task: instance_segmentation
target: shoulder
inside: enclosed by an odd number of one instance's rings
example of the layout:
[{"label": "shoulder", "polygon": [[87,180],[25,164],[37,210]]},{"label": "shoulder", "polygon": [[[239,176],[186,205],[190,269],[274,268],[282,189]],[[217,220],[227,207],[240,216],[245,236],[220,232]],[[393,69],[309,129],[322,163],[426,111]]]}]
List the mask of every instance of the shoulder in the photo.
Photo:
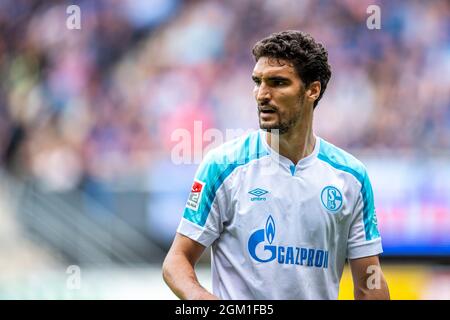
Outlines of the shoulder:
[{"label": "shoulder", "polygon": [[319,153],[318,158],[337,170],[343,171],[353,175],[362,185],[364,182],[367,178],[367,170],[364,164],[354,156],[346,151],[332,144],[321,138],[321,140]]},{"label": "shoulder", "polygon": [[242,136],[229,141],[216,148],[209,151],[203,160],[200,166],[200,170],[202,173],[210,178],[217,178],[220,176],[227,176],[238,167],[245,165],[252,161],[263,157],[269,154],[263,143],[262,143],[259,131],[253,131]]},{"label": "shoulder", "polygon": [[253,131],[242,136],[229,141],[210,151],[205,158],[204,161],[211,164],[225,166],[231,166],[247,164],[250,161],[258,159],[268,154],[268,153],[261,140],[259,131]]}]

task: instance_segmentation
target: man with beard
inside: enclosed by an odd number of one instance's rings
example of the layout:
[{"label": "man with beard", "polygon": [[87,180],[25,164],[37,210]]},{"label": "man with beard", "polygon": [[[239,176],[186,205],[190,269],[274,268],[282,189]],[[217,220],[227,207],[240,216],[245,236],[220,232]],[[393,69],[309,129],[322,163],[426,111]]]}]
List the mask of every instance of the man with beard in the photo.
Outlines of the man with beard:
[{"label": "man with beard", "polygon": [[[389,299],[389,291],[380,267],[378,256],[382,252],[381,239],[378,230],[371,184],[364,165],[351,155],[314,134],[312,126],[314,110],[326,89],[331,73],[326,49],[309,35],[299,31],[283,31],[272,35],[257,42],[252,50],[256,63],[253,71],[254,95],[257,102],[260,130],[225,144],[209,153],[198,169],[187,204],[173,243],[163,265],[163,279],[180,299],[338,299],[340,279],[347,259],[352,270],[355,299]],[[212,294],[201,286],[195,274],[195,264],[208,246],[212,246]]]}]

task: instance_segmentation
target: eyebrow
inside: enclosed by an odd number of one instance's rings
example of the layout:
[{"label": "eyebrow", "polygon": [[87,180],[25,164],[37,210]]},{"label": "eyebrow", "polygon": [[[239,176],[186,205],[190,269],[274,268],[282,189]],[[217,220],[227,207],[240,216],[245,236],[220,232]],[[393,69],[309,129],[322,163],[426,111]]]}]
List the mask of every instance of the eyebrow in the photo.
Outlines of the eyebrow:
[{"label": "eyebrow", "polygon": [[[266,78],[267,80],[272,81],[290,81],[290,79],[286,77],[280,76],[270,76]],[[252,79],[254,80],[258,80],[262,78],[255,75],[252,75]]]}]

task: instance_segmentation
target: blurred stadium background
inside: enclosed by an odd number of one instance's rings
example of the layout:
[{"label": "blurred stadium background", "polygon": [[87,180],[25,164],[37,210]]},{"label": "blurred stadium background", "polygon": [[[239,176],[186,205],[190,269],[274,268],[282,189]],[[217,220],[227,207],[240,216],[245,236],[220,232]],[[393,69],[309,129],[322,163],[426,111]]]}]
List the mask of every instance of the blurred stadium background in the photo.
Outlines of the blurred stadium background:
[{"label": "blurred stadium background", "polygon": [[[385,251],[381,259],[393,299],[450,299],[450,2],[445,0],[420,1],[314,0],[264,0],[196,1],[164,0],[50,1],[0,0],[0,299],[171,299],[176,298],[162,282],[160,268],[181,216],[197,164],[177,165],[171,161],[171,151],[176,143],[170,139],[174,129],[185,128],[193,133],[193,121],[201,121],[203,131],[212,127],[220,130],[257,128],[257,119],[250,75],[253,65],[250,49],[256,40],[273,32],[285,29],[300,29],[310,33],[328,47],[333,73],[331,82],[316,112],[315,133],[353,153],[366,163],[373,183],[379,224]],[[66,29],[66,8],[74,3],[81,8],[81,30]],[[366,9],[371,3],[381,7],[381,30],[368,30]],[[209,255],[205,254],[199,267],[200,279],[210,289]],[[70,284],[70,265],[80,266],[82,287],[74,290]],[[351,277],[346,269],[342,282],[341,299],[352,298]]]}]

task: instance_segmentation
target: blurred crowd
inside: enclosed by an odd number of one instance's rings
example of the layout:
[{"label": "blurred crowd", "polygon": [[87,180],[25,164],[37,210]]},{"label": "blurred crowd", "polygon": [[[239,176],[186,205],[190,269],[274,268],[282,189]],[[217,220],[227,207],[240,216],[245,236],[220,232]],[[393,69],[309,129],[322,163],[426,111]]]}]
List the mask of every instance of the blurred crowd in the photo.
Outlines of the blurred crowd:
[{"label": "blurred crowd", "polygon": [[[257,128],[256,106],[252,94],[251,70],[254,64],[250,49],[259,38],[284,29],[299,29],[310,33],[327,47],[333,74],[326,93],[316,109],[315,128],[318,135],[346,149],[365,148],[372,152],[387,151],[417,154],[447,151],[450,146],[450,2],[443,0],[422,1],[314,0],[255,0],[205,1],[151,0],[53,1],[1,0],[0,8],[0,166],[21,177],[34,177],[51,190],[65,190],[88,186],[93,182],[139,181],[153,167],[170,158],[174,145],[172,133],[182,127],[193,133],[194,121],[201,121],[203,131],[213,127],[220,130]],[[75,3],[81,8],[81,30],[70,30],[66,27],[67,7]],[[365,11],[371,3],[381,7],[381,30],[368,30],[366,21],[370,14]]]}]

